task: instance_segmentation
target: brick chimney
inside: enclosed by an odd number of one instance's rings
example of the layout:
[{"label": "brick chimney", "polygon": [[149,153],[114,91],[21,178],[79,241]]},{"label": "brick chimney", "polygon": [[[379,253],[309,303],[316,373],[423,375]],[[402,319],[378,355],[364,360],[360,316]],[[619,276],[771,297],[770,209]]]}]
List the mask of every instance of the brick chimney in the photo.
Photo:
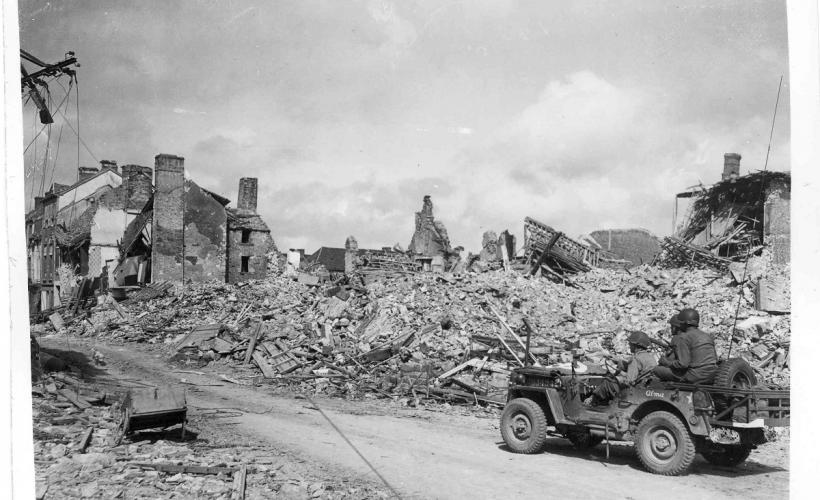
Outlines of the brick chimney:
[{"label": "brick chimney", "polygon": [[102,160],[101,159],[100,164],[101,165],[100,170],[109,169],[115,171],[113,172],[118,172],[118,168],[117,163],[116,161],[108,160]]},{"label": "brick chimney", "polygon": [[152,194],[152,188],[153,170],[149,167],[128,164],[122,166],[122,173],[123,185],[125,190],[126,206],[127,210],[141,210]]},{"label": "brick chimney", "polygon": [[79,180],[81,182],[96,175],[99,171],[97,167],[90,167],[82,166],[78,168]]},{"label": "brick chimney", "polygon": [[725,153],[724,156],[724,166],[722,176],[722,180],[725,180],[733,178],[737,178],[739,174],[741,155],[736,153]]},{"label": "brick chimney", "polygon": [[255,213],[257,208],[257,198],[258,182],[257,178],[248,178],[242,177],[239,182],[239,187],[237,207],[243,210],[247,210]]},{"label": "brick chimney", "polygon": [[183,266],[184,194],[184,158],[166,154],[160,154],[155,157],[155,190],[153,206],[152,253],[152,282],[159,282],[165,280],[179,282],[183,281]]}]

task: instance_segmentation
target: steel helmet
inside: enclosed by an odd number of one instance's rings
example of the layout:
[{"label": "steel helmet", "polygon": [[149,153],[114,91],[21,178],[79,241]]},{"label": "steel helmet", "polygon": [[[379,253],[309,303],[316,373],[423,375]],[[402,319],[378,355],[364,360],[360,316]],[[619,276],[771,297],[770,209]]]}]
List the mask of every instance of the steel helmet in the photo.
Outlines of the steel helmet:
[{"label": "steel helmet", "polygon": [[632,331],[627,339],[629,344],[633,344],[641,346],[645,348],[649,348],[651,344],[650,338],[646,333],[639,331]]},{"label": "steel helmet", "polygon": [[681,310],[678,314],[677,318],[679,323],[683,325],[698,327],[699,325],[699,313],[694,309],[690,308],[686,308]]}]

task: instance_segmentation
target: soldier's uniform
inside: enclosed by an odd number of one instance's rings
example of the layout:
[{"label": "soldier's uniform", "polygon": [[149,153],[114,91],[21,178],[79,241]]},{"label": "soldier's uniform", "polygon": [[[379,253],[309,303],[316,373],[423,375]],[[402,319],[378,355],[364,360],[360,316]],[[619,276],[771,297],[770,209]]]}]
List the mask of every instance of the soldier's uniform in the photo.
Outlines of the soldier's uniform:
[{"label": "soldier's uniform", "polygon": [[675,335],[671,341],[673,353],[659,360],[659,366],[655,367],[653,371],[661,380],[683,382],[695,384],[713,384],[717,369],[717,358],[713,336],[695,327],[689,327],[686,331]]},{"label": "soldier's uniform", "polygon": [[623,372],[614,378],[605,378],[593,393],[590,403],[600,405],[616,397],[620,392],[621,388],[632,386],[640,375],[653,370],[657,365],[657,356],[652,352],[646,350],[650,345],[649,337],[641,332],[633,332],[629,339],[630,344],[634,350],[633,356],[627,361],[620,360],[619,364]]}]

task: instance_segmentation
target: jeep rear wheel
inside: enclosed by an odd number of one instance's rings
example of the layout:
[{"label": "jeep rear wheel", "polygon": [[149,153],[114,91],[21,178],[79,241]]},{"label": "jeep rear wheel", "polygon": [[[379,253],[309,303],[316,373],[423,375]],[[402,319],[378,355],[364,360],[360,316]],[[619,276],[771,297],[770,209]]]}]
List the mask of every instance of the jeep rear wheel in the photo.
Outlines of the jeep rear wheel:
[{"label": "jeep rear wheel", "polygon": [[536,402],[526,398],[518,398],[512,400],[506,405],[501,417],[501,432],[503,440],[513,452],[528,454],[535,453],[541,450],[545,444],[547,425],[546,418],[543,410]]},{"label": "jeep rear wheel", "polygon": [[635,450],[641,462],[648,471],[657,474],[674,476],[684,473],[690,466],[695,456],[695,447],[690,434],[684,423],[675,415],[666,411],[657,411],[649,414],[641,420],[636,433]]},{"label": "jeep rear wheel", "polygon": [[744,462],[748,457],[752,451],[752,447],[748,445],[727,445],[715,450],[705,451],[701,453],[704,458],[713,465],[732,467],[736,466]]}]

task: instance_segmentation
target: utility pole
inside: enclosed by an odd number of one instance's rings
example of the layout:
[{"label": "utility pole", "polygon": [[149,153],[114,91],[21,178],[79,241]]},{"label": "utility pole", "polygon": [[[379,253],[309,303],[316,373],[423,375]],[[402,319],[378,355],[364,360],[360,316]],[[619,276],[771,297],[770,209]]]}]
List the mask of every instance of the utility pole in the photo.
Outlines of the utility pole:
[{"label": "utility pole", "polygon": [[49,76],[58,76],[64,73],[75,79],[77,73],[69,67],[73,66],[80,67],[73,52],[67,52],[63,61],[52,64],[46,63],[25,51],[21,49],[20,51],[21,59],[40,67],[30,75],[21,61],[21,83],[23,92],[27,92],[35,104],[39,111],[40,119],[41,123],[46,124],[53,123],[53,117],[40,92],[40,88],[47,89],[49,85],[41,78]]}]

